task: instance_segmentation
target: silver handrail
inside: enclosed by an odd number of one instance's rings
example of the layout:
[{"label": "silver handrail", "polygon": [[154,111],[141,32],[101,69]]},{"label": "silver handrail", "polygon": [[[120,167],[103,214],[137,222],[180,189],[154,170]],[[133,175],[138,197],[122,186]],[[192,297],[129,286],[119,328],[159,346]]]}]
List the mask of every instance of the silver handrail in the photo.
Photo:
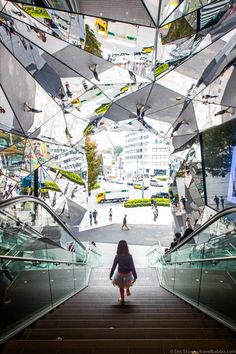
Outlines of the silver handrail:
[{"label": "silver handrail", "polygon": [[11,260],[28,261],[30,261],[36,263],[52,263],[69,264],[79,264],[83,265],[83,263],[70,261],[63,261],[55,259],[54,260],[50,259],[43,259],[37,258],[23,257],[5,256],[0,255],[0,263],[2,259]]},{"label": "silver handrail", "polygon": [[186,260],[172,261],[165,261],[165,263],[172,264],[177,264],[188,263],[205,262],[214,262],[230,260],[236,260],[236,256],[231,256],[227,257],[219,257],[213,258],[197,259]]}]

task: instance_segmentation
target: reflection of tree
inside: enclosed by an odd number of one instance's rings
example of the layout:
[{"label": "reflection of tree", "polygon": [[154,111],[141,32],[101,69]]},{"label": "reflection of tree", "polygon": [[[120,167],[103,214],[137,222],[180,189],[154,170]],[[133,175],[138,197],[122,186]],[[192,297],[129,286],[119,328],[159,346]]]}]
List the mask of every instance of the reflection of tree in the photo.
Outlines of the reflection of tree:
[{"label": "reflection of tree", "polygon": [[95,35],[93,29],[92,31],[87,23],[85,26],[86,31],[86,35],[85,50],[90,53],[96,55],[100,57],[102,57],[102,52],[100,48],[101,46],[101,44],[97,39]]},{"label": "reflection of tree", "polygon": [[114,149],[114,154],[115,156],[119,156],[122,152],[123,151],[123,147],[121,146],[115,146]]},{"label": "reflection of tree", "polygon": [[192,27],[191,26],[187,20],[184,17],[172,22],[169,27],[167,35],[161,35],[161,40],[162,44],[165,44],[170,43],[179,39],[187,37],[192,35],[196,33],[196,30]]},{"label": "reflection of tree", "polygon": [[210,172],[212,176],[220,176],[224,177],[230,170],[232,156],[232,152],[233,148],[236,144],[236,139],[235,124],[233,121],[228,123],[214,128],[210,130],[203,133],[204,149],[205,168],[207,172]]},{"label": "reflection of tree", "polygon": [[99,174],[101,162],[101,156],[98,156],[97,151],[97,144],[91,140],[89,136],[86,137],[85,146],[85,151],[87,160],[88,170],[88,191],[91,191],[95,187],[97,180],[97,178]]}]

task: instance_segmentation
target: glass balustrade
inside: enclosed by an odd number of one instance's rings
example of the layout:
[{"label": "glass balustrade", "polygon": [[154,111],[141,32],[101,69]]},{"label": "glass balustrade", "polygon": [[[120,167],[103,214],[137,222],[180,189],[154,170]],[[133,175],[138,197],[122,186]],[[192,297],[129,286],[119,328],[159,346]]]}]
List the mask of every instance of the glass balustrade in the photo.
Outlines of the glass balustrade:
[{"label": "glass balustrade", "polygon": [[101,254],[89,247],[87,248],[75,240],[68,230],[49,209],[40,202],[37,206],[37,201],[33,198],[18,198],[11,205],[9,201],[0,205],[0,342],[26,326],[83,288],[88,284],[91,268],[101,265]]},{"label": "glass balustrade", "polygon": [[210,220],[207,225],[203,226],[185,241],[166,254],[160,256],[160,249],[155,254],[157,258],[155,263],[153,253],[149,265],[157,267],[161,285],[222,322],[235,330],[236,330],[236,314],[235,309],[236,287],[236,212],[222,211],[219,216],[215,218],[211,224]]}]

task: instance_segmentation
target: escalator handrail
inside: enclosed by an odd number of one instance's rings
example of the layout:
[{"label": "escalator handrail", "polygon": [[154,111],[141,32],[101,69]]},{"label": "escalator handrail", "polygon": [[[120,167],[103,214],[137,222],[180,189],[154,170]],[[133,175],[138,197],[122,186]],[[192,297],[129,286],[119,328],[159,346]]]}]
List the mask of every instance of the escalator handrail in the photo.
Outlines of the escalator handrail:
[{"label": "escalator handrail", "polygon": [[38,198],[31,196],[15,196],[17,197],[10,198],[6,200],[1,201],[0,204],[0,211],[6,207],[14,204],[19,201],[20,202],[29,201],[36,202],[44,207],[56,220],[64,229],[84,251],[86,248],[80,241],[75,238],[71,232],[67,227],[57,215],[45,202]]},{"label": "escalator handrail", "polygon": [[163,255],[163,257],[164,257],[171,254],[171,253],[175,251],[181,247],[186,243],[193,238],[199,233],[215,222],[222,217],[233,212],[236,212],[236,207],[234,206],[220,211],[205,222],[205,223],[195,230],[193,230],[193,232],[183,240]]},{"label": "escalator handrail", "polygon": [[194,259],[188,260],[170,261],[164,263],[169,264],[179,264],[179,265],[183,263],[188,263],[205,262],[214,262],[223,261],[236,260],[236,256],[230,256],[228,257],[222,257],[208,258]]},{"label": "escalator handrail", "polygon": [[7,256],[0,255],[0,263],[1,265],[1,260],[3,259],[15,261],[29,261],[35,263],[39,262],[42,263],[52,263],[67,264],[84,265],[84,263],[83,262],[79,262],[67,261],[63,261],[55,259],[44,259],[27,257]]}]

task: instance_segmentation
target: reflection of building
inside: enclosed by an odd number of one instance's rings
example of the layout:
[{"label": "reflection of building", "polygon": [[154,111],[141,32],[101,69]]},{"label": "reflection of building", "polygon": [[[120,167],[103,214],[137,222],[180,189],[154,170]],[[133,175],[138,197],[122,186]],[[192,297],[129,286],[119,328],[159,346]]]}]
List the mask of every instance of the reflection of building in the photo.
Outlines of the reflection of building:
[{"label": "reflection of building", "polygon": [[102,161],[103,175],[106,176],[111,175],[112,173],[112,167],[113,161],[113,157],[111,152],[102,152]]},{"label": "reflection of building", "polygon": [[130,177],[134,176],[141,177],[143,171],[147,178],[148,177],[156,175],[168,175],[170,154],[169,151],[169,145],[160,138],[157,138],[154,134],[143,131],[138,131],[127,134],[125,138],[124,161],[124,168],[126,177]]},{"label": "reflection of building", "polygon": [[66,147],[58,146],[51,146],[51,153],[53,158],[54,156],[53,162],[53,164],[55,160],[55,165],[67,171],[74,172],[81,174],[86,171],[87,171],[87,164],[86,159],[84,153],[82,149],[78,147],[77,149],[70,149]]}]

